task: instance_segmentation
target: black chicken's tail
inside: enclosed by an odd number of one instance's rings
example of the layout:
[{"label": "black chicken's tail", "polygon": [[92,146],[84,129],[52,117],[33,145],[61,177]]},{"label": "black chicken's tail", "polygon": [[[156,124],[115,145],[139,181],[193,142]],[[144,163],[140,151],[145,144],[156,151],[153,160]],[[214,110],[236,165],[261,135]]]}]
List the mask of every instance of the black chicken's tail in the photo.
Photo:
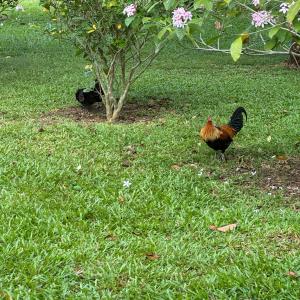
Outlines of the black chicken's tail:
[{"label": "black chicken's tail", "polygon": [[238,107],[234,112],[232,115],[228,124],[230,126],[236,131],[236,133],[240,131],[242,129],[243,125],[243,112],[245,115],[247,121],[247,115],[246,110],[242,107]]}]

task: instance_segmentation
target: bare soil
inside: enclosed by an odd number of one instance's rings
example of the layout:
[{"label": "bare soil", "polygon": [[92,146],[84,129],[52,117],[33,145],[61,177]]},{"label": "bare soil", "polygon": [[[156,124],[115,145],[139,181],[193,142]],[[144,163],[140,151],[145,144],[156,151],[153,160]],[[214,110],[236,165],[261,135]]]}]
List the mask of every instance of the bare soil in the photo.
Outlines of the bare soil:
[{"label": "bare soil", "polygon": [[278,156],[273,158],[273,160],[263,162],[260,166],[256,166],[251,162],[245,161],[237,166],[235,170],[231,170],[231,176],[235,177],[239,176],[243,178],[242,180],[237,182],[250,187],[259,186],[264,191],[271,195],[281,193],[288,197],[294,197],[300,199],[300,157],[292,157]]},{"label": "bare soil", "polygon": [[[78,104],[78,105],[60,109],[58,109],[45,113],[41,117],[41,122],[44,124],[55,123],[58,119],[65,118],[70,119],[76,122],[93,123],[97,123],[106,122],[105,109],[104,105],[101,103],[87,107],[83,107]],[[147,102],[128,102],[124,107],[122,111],[118,122],[123,123],[149,122],[157,118],[169,109],[171,100],[169,99],[152,99]]]},{"label": "bare soil", "polygon": [[284,194],[291,196],[295,196],[300,197],[300,158],[296,157],[292,157],[285,160],[278,160],[271,164],[262,164],[260,172],[261,174],[262,180],[261,184],[262,188],[266,189],[270,192],[278,191],[282,190]]},{"label": "bare soil", "polygon": [[258,164],[255,158],[227,155],[228,162],[233,160],[237,163],[228,165],[229,163],[220,161],[220,170],[216,170],[213,168],[200,168],[203,166],[191,161],[173,164],[171,168],[175,170],[179,170],[183,167],[189,167],[197,170],[201,169],[199,175],[226,183],[230,182],[234,185],[241,186],[246,189],[253,190],[259,189],[263,192],[271,196],[279,194],[283,195],[285,199],[289,199],[286,204],[293,207],[296,210],[300,212],[300,157],[298,156],[288,157],[283,155],[281,156],[275,156]]}]

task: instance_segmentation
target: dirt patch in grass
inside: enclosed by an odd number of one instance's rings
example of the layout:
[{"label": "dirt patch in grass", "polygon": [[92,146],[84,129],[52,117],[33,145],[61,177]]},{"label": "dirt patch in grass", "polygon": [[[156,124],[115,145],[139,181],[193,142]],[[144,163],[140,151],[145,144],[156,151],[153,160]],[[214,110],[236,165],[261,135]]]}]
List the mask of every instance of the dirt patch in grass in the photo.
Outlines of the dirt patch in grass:
[{"label": "dirt patch in grass", "polygon": [[[124,123],[148,122],[159,117],[160,116],[169,109],[171,100],[169,99],[152,99],[147,102],[128,102],[124,107],[122,111],[118,123]],[[41,122],[44,124],[55,123],[58,119],[63,118],[71,119],[76,122],[95,123],[106,122],[105,109],[104,105],[101,102],[100,104],[89,106],[91,107],[83,107],[78,104],[78,105],[60,109],[54,110],[46,113],[41,116]]]},{"label": "dirt patch in grass", "polygon": [[286,194],[292,196],[300,196],[300,158],[292,157],[285,160],[278,160],[271,164],[265,164],[267,163],[262,164],[261,168],[260,173],[262,179],[261,184],[262,188],[266,189],[271,193],[275,191],[282,190]]},{"label": "dirt patch in grass", "polygon": [[[233,172],[232,176],[240,178],[236,182],[245,186],[254,187],[252,186],[258,187],[270,195],[282,194],[288,198],[299,199],[300,195],[300,157],[286,157],[275,157],[271,160],[263,162],[258,167],[253,161],[240,163]],[[294,209],[300,209],[300,203],[293,203]]]},{"label": "dirt patch in grass", "polygon": [[[260,163],[257,162],[255,158],[243,157],[235,157],[227,156],[228,160],[228,164],[220,161],[220,170],[216,170],[215,168],[201,168],[201,166],[195,163],[191,164],[185,163],[184,166],[194,166],[199,171],[200,168],[199,176],[221,181],[225,183],[231,183],[249,190],[255,189],[259,189],[271,196],[278,194],[285,196],[286,200],[286,205],[292,206],[294,210],[300,211],[300,156],[287,157],[283,156],[273,157]],[[234,159],[236,163],[231,164]]]},{"label": "dirt patch in grass", "polygon": [[277,248],[281,251],[285,251],[289,252],[298,250],[300,245],[300,235],[295,233],[287,232],[282,232],[278,233],[274,233],[270,235],[268,235],[268,239],[271,243],[276,245]]},{"label": "dirt patch in grass", "polygon": [[295,233],[291,233],[287,232],[288,233],[280,232],[282,233],[272,234],[267,237],[271,240],[277,241],[278,242],[295,243],[298,245],[300,245],[300,235]]},{"label": "dirt patch in grass", "polygon": [[244,161],[237,166],[235,170],[231,170],[231,175],[239,178],[237,182],[246,186],[253,187],[253,185],[258,186],[270,195],[281,193],[286,196],[300,198],[300,157],[283,157],[275,157],[269,161],[265,161],[258,166],[257,166],[251,161]]}]

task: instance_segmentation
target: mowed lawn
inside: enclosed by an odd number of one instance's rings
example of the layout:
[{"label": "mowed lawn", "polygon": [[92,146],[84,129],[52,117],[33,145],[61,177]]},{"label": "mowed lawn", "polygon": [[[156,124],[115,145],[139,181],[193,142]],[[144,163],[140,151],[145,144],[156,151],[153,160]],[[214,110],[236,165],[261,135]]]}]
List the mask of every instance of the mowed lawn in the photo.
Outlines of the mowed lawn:
[{"label": "mowed lawn", "polygon": [[[77,121],[61,114],[54,117],[56,111],[65,111],[70,107],[79,106],[74,99],[76,88],[91,85],[93,78],[84,76],[84,66],[88,63],[76,55],[74,48],[65,41],[55,41],[43,33],[48,18],[37,5],[37,1],[23,1],[25,12],[15,13],[0,29],[0,221],[0,298],[11,299],[121,299],[300,299],[300,239],[299,158],[300,71],[287,69],[282,63],[286,57],[251,58],[245,57],[235,65],[229,56],[202,53],[184,48],[175,43],[166,49],[131,90],[129,101],[145,103],[168,99],[168,107],[159,111],[154,119],[146,122],[110,124],[99,122]],[[228,162],[224,163],[215,158],[214,152],[199,141],[198,132],[209,114],[218,122],[227,122],[234,109],[242,104],[248,112],[248,120],[228,152]],[[236,229],[224,233],[210,229],[211,225],[220,226],[237,223]],[[129,187],[124,186],[124,181],[131,183]]]}]

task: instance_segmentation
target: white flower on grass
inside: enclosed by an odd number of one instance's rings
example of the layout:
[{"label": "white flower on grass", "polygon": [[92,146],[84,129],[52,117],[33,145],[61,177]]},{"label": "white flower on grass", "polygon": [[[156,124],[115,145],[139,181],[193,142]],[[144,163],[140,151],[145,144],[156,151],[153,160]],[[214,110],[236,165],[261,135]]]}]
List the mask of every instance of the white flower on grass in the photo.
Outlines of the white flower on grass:
[{"label": "white flower on grass", "polygon": [[20,4],[19,4],[15,7],[16,11],[24,11],[24,7]]},{"label": "white flower on grass", "polygon": [[125,180],[123,183],[123,187],[128,188],[130,187],[132,183],[128,180]]},{"label": "white flower on grass", "polygon": [[203,171],[205,170],[201,169],[200,169],[198,173],[198,176],[203,176]]}]

